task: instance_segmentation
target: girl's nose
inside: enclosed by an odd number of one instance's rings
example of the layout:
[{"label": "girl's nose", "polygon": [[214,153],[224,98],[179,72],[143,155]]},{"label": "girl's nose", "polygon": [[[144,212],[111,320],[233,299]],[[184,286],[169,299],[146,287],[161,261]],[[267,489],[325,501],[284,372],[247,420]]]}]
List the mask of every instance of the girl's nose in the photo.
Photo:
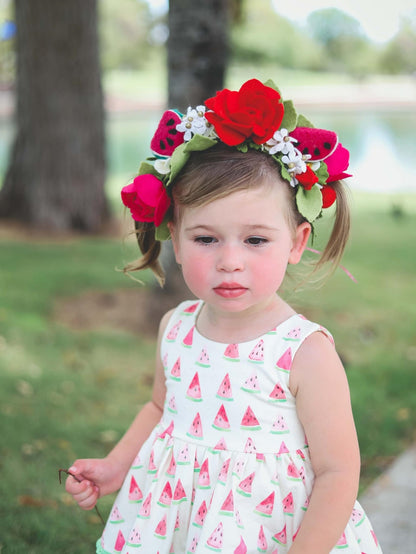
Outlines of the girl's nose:
[{"label": "girl's nose", "polygon": [[225,245],[220,249],[219,254],[217,261],[217,270],[227,272],[241,271],[244,267],[244,263],[242,254],[240,250],[236,246],[230,245]]}]

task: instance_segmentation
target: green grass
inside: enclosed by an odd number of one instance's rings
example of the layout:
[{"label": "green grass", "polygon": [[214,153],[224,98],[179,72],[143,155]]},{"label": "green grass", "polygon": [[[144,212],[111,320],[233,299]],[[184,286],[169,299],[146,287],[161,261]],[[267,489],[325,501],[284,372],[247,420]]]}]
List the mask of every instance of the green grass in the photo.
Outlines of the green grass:
[{"label": "green grass", "polygon": [[[58,467],[68,467],[75,457],[103,456],[118,439],[149,395],[154,353],[154,341],[117,329],[96,328],[90,331],[70,330],[52,318],[54,303],[58,298],[75,296],[90,290],[106,291],[139,286],[114,269],[137,255],[133,241],[105,238],[75,239],[58,242],[3,240],[0,246],[0,454],[0,550],[10,553],[94,552],[94,543],[102,528],[95,512],[83,512],[74,505],[58,482]],[[291,292],[289,283],[287,295],[296,308],[329,328],[333,333],[348,376],[363,460],[363,485],[367,484],[415,438],[416,418],[416,360],[414,282],[416,263],[413,253],[416,240],[416,198],[393,202],[402,209],[393,208],[390,197],[356,194],[352,238],[343,262],[359,281],[356,285],[339,269],[324,287]],[[100,510],[106,518],[112,498],[99,500]]]}]

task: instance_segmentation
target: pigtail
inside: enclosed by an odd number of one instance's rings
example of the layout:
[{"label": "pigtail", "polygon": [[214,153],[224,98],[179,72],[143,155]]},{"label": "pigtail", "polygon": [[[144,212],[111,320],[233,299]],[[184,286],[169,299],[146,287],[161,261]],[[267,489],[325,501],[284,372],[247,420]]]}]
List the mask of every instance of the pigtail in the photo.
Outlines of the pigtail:
[{"label": "pigtail", "polygon": [[160,285],[163,286],[165,281],[165,274],[159,260],[161,249],[161,242],[155,238],[155,227],[153,223],[141,222],[135,221],[135,232],[142,257],[137,260],[126,265],[123,270],[124,273],[128,273],[147,269],[151,269]]}]

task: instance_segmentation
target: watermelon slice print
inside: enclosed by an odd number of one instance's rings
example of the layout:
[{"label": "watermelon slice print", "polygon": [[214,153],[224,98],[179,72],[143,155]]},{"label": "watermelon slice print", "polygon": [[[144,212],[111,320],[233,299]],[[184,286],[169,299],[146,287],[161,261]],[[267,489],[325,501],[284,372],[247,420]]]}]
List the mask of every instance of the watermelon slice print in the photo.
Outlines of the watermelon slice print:
[{"label": "watermelon slice print", "polygon": [[260,430],[261,428],[259,422],[250,406],[248,406],[244,415],[241,421],[241,429],[248,430]]},{"label": "watermelon slice print", "polygon": [[208,512],[205,500],[203,500],[195,516],[193,523],[194,526],[201,528],[204,524],[205,518]]},{"label": "watermelon slice print", "polygon": [[139,469],[143,467],[143,465],[141,462],[140,453],[138,453],[135,458],[132,465],[132,469]]},{"label": "watermelon slice print", "polygon": [[237,459],[234,464],[232,474],[240,479],[241,479],[245,465],[246,461],[246,458],[247,457],[243,456],[238,458]]},{"label": "watermelon slice print", "polygon": [[150,517],[151,513],[151,509],[152,493],[150,492],[146,498],[138,514],[138,517],[145,519],[151,518]]},{"label": "watermelon slice print", "polygon": [[363,523],[365,521],[366,517],[364,513],[360,510],[356,508],[354,508],[351,515],[351,520],[353,524],[357,527]]},{"label": "watermelon slice print", "polygon": [[141,546],[141,534],[139,529],[137,525],[131,530],[131,531],[126,544],[133,547],[137,547]]},{"label": "watermelon slice print", "polygon": [[220,472],[217,479],[217,482],[223,485],[225,485],[227,478],[229,470],[231,459],[232,458],[228,458],[223,464]]},{"label": "watermelon slice print", "polygon": [[283,509],[284,513],[288,516],[293,516],[294,514],[294,508],[293,497],[292,493],[289,493],[282,501]]},{"label": "watermelon slice print", "polygon": [[221,521],[216,528],[207,540],[206,545],[208,548],[216,552],[220,552],[222,548],[223,544],[223,524]]},{"label": "watermelon slice print", "polygon": [[260,388],[258,382],[258,377],[256,373],[257,372],[253,372],[250,377],[246,379],[244,383],[241,387],[241,389],[247,392],[252,393],[260,393]]},{"label": "watermelon slice print", "polygon": [[270,432],[274,434],[286,434],[290,433],[290,431],[283,416],[279,416],[273,424],[271,429]]},{"label": "watermelon slice print", "polygon": [[198,372],[196,372],[188,388],[186,396],[189,399],[193,401],[198,402],[202,401],[201,391]]},{"label": "watermelon slice print", "polygon": [[169,477],[174,477],[176,472],[176,463],[174,455],[173,456],[173,452],[171,457],[169,465],[167,470],[166,471],[166,475]]},{"label": "watermelon slice print", "polygon": [[219,513],[223,515],[230,516],[234,515],[234,501],[233,494],[232,490],[230,490],[227,496],[222,505]]},{"label": "watermelon slice print", "polygon": [[192,304],[181,312],[184,315],[191,315],[195,313],[199,305],[199,302],[197,302]]},{"label": "watermelon slice print", "polygon": [[269,393],[270,402],[286,402],[287,400],[285,393],[282,387],[277,383],[270,394]]},{"label": "watermelon slice print", "polygon": [[284,353],[279,359],[276,364],[278,368],[279,369],[285,372],[289,372],[291,368],[292,362],[292,353],[291,348],[288,348]]},{"label": "watermelon slice print", "polygon": [[301,328],[299,327],[297,328],[295,328],[288,332],[287,334],[283,339],[287,341],[299,341],[301,337]]},{"label": "watermelon slice print", "polygon": [[274,502],[275,492],[273,491],[270,495],[257,505],[254,511],[256,513],[265,517],[271,517],[273,512]]},{"label": "watermelon slice print", "polygon": [[180,381],[181,379],[181,363],[180,358],[179,356],[172,368],[170,374],[170,378],[176,381]]},{"label": "watermelon slice print", "polygon": [[180,450],[177,457],[177,464],[180,465],[187,465],[191,463],[191,456],[190,454],[188,445],[186,444],[183,449]]},{"label": "watermelon slice print", "polygon": [[167,527],[167,515],[163,515],[165,516],[159,522],[156,527],[154,534],[155,537],[162,539],[166,539]]},{"label": "watermelon slice print", "polygon": [[244,540],[241,536],[240,538],[240,542],[236,549],[235,549],[233,554],[247,554],[247,548]]},{"label": "watermelon slice print", "polygon": [[175,489],[173,497],[173,502],[174,504],[178,504],[186,500],[187,498],[184,488],[180,479],[178,479]]},{"label": "watermelon slice print", "polygon": [[148,469],[147,473],[152,474],[156,473],[157,472],[157,468],[154,462],[154,451],[153,448],[150,454]]},{"label": "watermelon slice print", "polygon": [[119,530],[114,547],[115,552],[121,552],[126,542],[122,532]]},{"label": "watermelon slice print", "polygon": [[210,488],[210,484],[209,465],[208,458],[206,458],[202,464],[201,467],[199,474],[197,483],[197,487],[201,489],[208,489]]},{"label": "watermelon slice print", "polygon": [[167,409],[172,413],[177,414],[177,409],[175,395],[173,394],[169,400]]},{"label": "watermelon slice print", "polygon": [[261,524],[258,537],[257,548],[259,552],[266,552],[268,547],[268,546],[263,527]]},{"label": "watermelon slice print", "polygon": [[201,418],[199,413],[197,413],[195,417],[187,434],[189,436],[196,439],[201,440],[203,439],[203,435]]},{"label": "watermelon slice print", "polygon": [[302,481],[301,474],[293,462],[288,465],[287,472],[287,476],[289,480],[294,481]]},{"label": "watermelon slice print", "polygon": [[157,504],[163,507],[169,507],[172,501],[172,491],[170,483],[167,481],[162,492],[158,501]]},{"label": "watermelon slice print", "polygon": [[187,554],[194,554],[196,551],[198,544],[198,540],[196,536],[192,538],[191,544],[188,550],[187,549]]},{"label": "watermelon slice print", "polygon": [[182,342],[182,345],[187,348],[189,348],[192,346],[193,342],[193,335],[195,327],[193,325],[185,337]]},{"label": "watermelon slice print", "polygon": [[253,349],[249,355],[249,361],[250,361],[254,363],[263,363],[264,361],[264,341],[265,340],[261,339],[260,340]]},{"label": "watermelon slice print", "polygon": [[252,490],[252,486],[255,475],[255,472],[253,472],[240,482],[236,490],[240,494],[246,497],[251,497]]},{"label": "watermelon slice print", "polygon": [[229,431],[230,429],[230,425],[227,414],[225,410],[224,405],[222,404],[219,409],[212,425],[215,429],[222,431]]},{"label": "watermelon slice print", "polygon": [[348,546],[348,545],[345,533],[345,531],[341,536],[337,543],[336,542],[335,548],[340,549],[349,547]]},{"label": "watermelon slice print", "polygon": [[171,436],[174,428],[174,424],[173,420],[172,420],[167,428],[163,430],[163,432],[157,435],[157,439],[164,440],[168,435]]},{"label": "watermelon slice print", "polygon": [[307,511],[307,510],[309,506],[309,502],[310,502],[309,498],[306,498],[305,502],[304,503],[301,508],[303,511]]},{"label": "watermelon slice print", "polygon": [[235,519],[236,523],[239,528],[244,529],[244,526],[239,512],[236,508],[235,515]]},{"label": "watermelon slice print", "polygon": [[129,497],[129,502],[133,503],[137,503],[142,502],[143,496],[142,492],[135,479],[133,475],[130,481],[129,492],[128,499]]},{"label": "watermelon slice print", "polygon": [[110,522],[116,524],[118,524],[124,522],[124,519],[120,513],[119,509],[117,505],[115,505],[110,515]]},{"label": "watermelon slice print", "polygon": [[244,452],[247,453],[255,453],[256,451],[257,450],[253,440],[249,437],[246,442]]},{"label": "watermelon slice print", "polygon": [[224,352],[224,358],[229,361],[236,362],[240,361],[239,355],[238,344],[229,344],[226,348]]},{"label": "watermelon slice print", "polygon": [[208,449],[214,453],[219,450],[227,450],[226,442],[225,441],[224,437],[222,437],[217,443],[213,448]]},{"label": "watermelon slice print", "polygon": [[184,133],[177,130],[176,126],[181,123],[182,120],[180,115],[175,110],[166,110],[162,116],[154,135],[151,141],[150,146],[152,152],[158,156],[166,157],[170,157],[177,146],[178,146],[184,142]]},{"label": "watermelon slice print", "polygon": [[277,456],[279,456],[286,453],[289,453],[289,450],[286,445],[284,441],[282,441],[282,442],[279,449]]},{"label": "watermelon slice print", "polygon": [[287,544],[287,541],[286,524],[283,529],[279,532],[272,536],[272,540],[283,546]]},{"label": "watermelon slice print", "polygon": [[232,395],[232,391],[231,386],[229,374],[227,373],[224,377],[217,392],[217,398],[220,398],[227,401],[233,401],[234,399]]},{"label": "watermelon slice print", "polygon": [[201,351],[199,356],[196,362],[195,363],[200,366],[206,368],[210,367],[210,361],[208,352],[203,348]]},{"label": "watermelon slice print", "polygon": [[174,324],[167,334],[166,336],[166,340],[169,342],[174,342],[177,338],[182,322],[180,319],[178,322]]}]

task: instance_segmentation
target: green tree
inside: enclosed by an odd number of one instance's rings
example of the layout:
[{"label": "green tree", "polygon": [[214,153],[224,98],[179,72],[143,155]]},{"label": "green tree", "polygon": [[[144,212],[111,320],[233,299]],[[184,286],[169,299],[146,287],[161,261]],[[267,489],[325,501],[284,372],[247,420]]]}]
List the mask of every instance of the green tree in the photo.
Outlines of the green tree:
[{"label": "green tree", "polygon": [[380,70],[387,73],[396,74],[404,73],[413,74],[416,72],[416,24],[409,19],[404,19],[398,32],[395,37],[389,41],[380,57]]}]

